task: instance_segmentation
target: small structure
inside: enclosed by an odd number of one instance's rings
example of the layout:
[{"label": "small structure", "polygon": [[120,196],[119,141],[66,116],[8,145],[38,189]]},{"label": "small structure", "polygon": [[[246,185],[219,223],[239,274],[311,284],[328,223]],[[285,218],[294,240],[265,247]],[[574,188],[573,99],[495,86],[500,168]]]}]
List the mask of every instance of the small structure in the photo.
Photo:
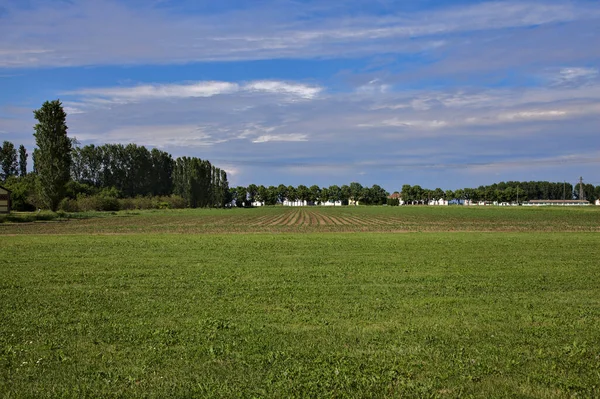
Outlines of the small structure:
[{"label": "small structure", "polygon": [[283,206],[307,206],[309,205],[308,201],[304,200],[291,200],[285,199],[283,202]]},{"label": "small structure", "polygon": [[438,199],[433,199],[429,200],[428,205],[433,206],[446,206],[449,204],[448,201],[442,198]]},{"label": "small structure", "polygon": [[0,186],[0,213],[10,213],[11,209],[11,191],[6,188],[2,186]]},{"label": "small structure", "polygon": [[319,203],[322,206],[342,206],[342,201],[340,200],[335,201],[333,200],[327,200],[329,201]]},{"label": "small structure", "polygon": [[597,206],[600,206],[600,199],[597,199],[595,202],[596,207]]},{"label": "small structure", "polygon": [[590,205],[590,202],[586,200],[531,200],[524,203],[523,206],[586,206]]},{"label": "small structure", "polygon": [[255,201],[251,203],[252,207],[261,207],[265,205],[265,202],[263,201]]}]

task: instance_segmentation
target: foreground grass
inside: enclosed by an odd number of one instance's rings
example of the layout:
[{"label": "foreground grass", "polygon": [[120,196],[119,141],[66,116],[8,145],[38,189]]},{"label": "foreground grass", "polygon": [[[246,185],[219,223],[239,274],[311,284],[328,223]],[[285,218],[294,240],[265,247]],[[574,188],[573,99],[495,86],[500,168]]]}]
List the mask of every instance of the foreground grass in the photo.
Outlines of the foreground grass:
[{"label": "foreground grass", "polygon": [[448,233],[382,234],[297,234],[201,235],[155,234],[83,236],[41,235],[1,237],[0,267],[0,391],[4,397],[193,397],[532,397],[543,398],[599,396],[600,366],[600,246],[595,233]]}]

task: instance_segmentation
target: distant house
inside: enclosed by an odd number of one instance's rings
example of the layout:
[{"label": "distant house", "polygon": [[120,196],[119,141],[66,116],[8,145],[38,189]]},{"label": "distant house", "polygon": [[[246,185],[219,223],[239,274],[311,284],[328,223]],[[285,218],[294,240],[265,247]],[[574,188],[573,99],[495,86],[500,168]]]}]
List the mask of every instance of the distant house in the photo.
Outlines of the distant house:
[{"label": "distant house", "polygon": [[404,201],[402,199],[402,194],[398,192],[395,192],[388,196],[388,199],[394,200],[398,200],[398,205],[404,205]]},{"label": "distant house", "polygon": [[11,209],[11,191],[8,189],[2,186],[0,186],[0,213],[10,213]]},{"label": "distant house", "polygon": [[260,207],[265,205],[265,202],[263,201],[255,201],[251,203],[252,207]]},{"label": "distant house", "polygon": [[586,206],[590,205],[590,202],[585,200],[531,200],[524,203],[523,206]]},{"label": "distant house", "polygon": [[428,202],[428,205],[433,206],[446,206],[449,204],[448,201],[442,198],[438,199],[433,199]]},{"label": "distant house", "polygon": [[325,202],[321,202],[320,205],[325,206],[342,206],[342,201],[340,200],[337,201],[329,200]]},{"label": "distant house", "polygon": [[600,199],[598,199],[595,201],[595,205],[600,206]]},{"label": "distant house", "polygon": [[285,199],[283,202],[283,206],[307,206],[309,205],[308,201],[304,200],[291,200]]}]

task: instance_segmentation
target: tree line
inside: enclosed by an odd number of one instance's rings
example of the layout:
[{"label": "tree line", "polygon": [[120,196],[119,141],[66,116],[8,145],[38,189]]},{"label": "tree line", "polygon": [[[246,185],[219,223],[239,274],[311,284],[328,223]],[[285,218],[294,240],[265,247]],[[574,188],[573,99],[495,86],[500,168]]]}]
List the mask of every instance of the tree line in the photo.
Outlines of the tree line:
[{"label": "tree line", "polygon": [[255,202],[260,202],[266,205],[275,205],[278,203],[282,203],[286,200],[291,201],[305,201],[308,203],[317,204],[332,201],[339,201],[345,205],[356,202],[366,205],[381,205],[387,203],[388,192],[378,185],[374,185],[371,187],[363,187],[359,182],[353,182],[348,185],[334,185],[327,187],[320,187],[316,185],[309,186],[301,185],[295,186],[281,184],[277,186],[270,186],[266,187],[262,185],[251,184],[246,187],[242,186],[235,187],[230,190],[230,197],[238,207],[250,206]]},{"label": "tree line", "polygon": [[[454,190],[430,189],[425,189],[418,185],[402,185],[402,200],[406,202],[426,202],[432,199],[444,199],[448,201],[460,201],[464,200],[494,202],[520,202],[532,200],[566,200],[579,199],[579,182],[574,187],[571,183],[561,182],[535,181],[510,181],[472,188],[466,188]],[[595,186],[591,184],[583,184],[584,199],[592,202],[600,198],[600,186]]]},{"label": "tree line", "polygon": [[77,141],[67,136],[66,114],[59,100],[44,102],[40,109],[33,111],[37,122],[34,135],[37,147],[33,152],[33,173],[27,173],[27,152],[23,144],[19,148],[19,158],[13,143],[5,141],[0,150],[1,179],[13,193],[13,205],[16,210],[25,210],[43,207],[56,211],[66,201],[91,196],[126,198],[149,196],[180,196],[188,207],[222,207],[230,201],[227,175],[225,171],[213,165],[209,161],[193,157],[182,157],[175,159],[167,152],[156,149],[149,150],[145,147],[134,144],[107,144],[99,146],[91,145],[79,147]]}]

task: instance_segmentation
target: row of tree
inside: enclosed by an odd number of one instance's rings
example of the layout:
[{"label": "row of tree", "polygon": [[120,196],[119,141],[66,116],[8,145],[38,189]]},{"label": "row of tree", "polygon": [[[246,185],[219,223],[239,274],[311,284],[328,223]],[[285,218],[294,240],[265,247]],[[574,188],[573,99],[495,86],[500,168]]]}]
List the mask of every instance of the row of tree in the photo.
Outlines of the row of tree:
[{"label": "row of tree", "polygon": [[388,194],[384,189],[377,185],[370,187],[364,187],[359,183],[353,182],[348,185],[344,185],[340,186],[334,185],[322,188],[316,185],[308,187],[304,185],[292,186],[287,186],[283,184],[268,187],[251,184],[246,187],[240,186],[231,189],[231,199],[234,200],[237,206],[248,206],[255,202],[260,202],[266,205],[273,205],[284,202],[284,200],[293,201],[298,200],[316,204],[331,201],[340,201],[345,204],[352,202],[358,202],[365,205],[381,205],[386,203]]},{"label": "row of tree", "polygon": [[40,109],[33,112],[38,122],[33,129],[37,147],[33,152],[33,174],[27,175],[27,151],[22,144],[19,149],[19,160],[13,144],[6,140],[0,150],[1,177],[17,196],[35,197],[36,206],[41,204],[52,210],[56,210],[63,199],[80,195],[93,195],[101,192],[106,195],[130,198],[141,196],[168,196],[174,194],[181,196],[190,207],[223,207],[230,199],[226,172],[214,166],[207,160],[185,157],[174,159],[169,153],[156,149],[148,150],[145,146],[114,144],[77,146],[77,141],[67,136],[66,114],[59,100],[44,103]]},{"label": "row of tree", "polygon": [[[571,183],[561,182],[535,181],[524,182],[511,181],[502,182],[476,188],[467,188],[455,190],[425,189],[418,185],[403,185],[402,190],[402,200],[406,202],[426,202],[433,199],[444,199],[450,201],[455,200],[460,201],[465,200],[495,202],[521,202],[531,200],[562,200],[579,199],[579,182],[574,187]],[[600,186],[594,186],[590,184],[583,184],[584,199],[592,202],[600,198]]]}]

